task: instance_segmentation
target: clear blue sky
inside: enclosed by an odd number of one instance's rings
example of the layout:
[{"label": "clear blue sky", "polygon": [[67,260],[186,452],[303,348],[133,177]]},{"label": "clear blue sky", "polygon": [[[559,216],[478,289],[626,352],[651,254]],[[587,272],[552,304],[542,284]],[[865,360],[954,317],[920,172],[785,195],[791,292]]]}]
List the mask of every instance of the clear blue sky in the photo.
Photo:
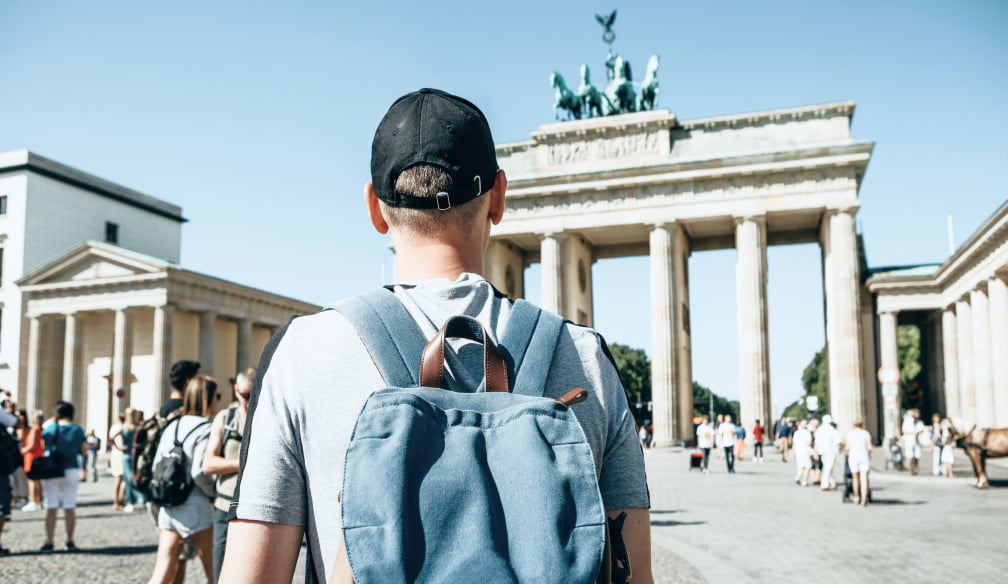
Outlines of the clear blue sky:
[{"label": "clear blue sky", "polygon": [[[582,61],[601,71],[606,49],[594,15],[618,8],[615,48],[641,73],[651,52],[662,55],[660,105],[684,119],[856,99],[853,135],[877,144],[861,193],[859,220],[871,266],[939,262],[947,257],[946,214],[953,214],[958,245],[1008,197],[1008,4],[996,1],[930,2],[511,2],[486,5],[469,1],[415,2],[33,2],[0,2],[0,151],[24,148],[179,205],[191,222],[184,226],[182,260],[184,267],[320,304],[376,285],[392,265],[385,239],[369,229],[361,202],[362,185],[369,177],[369,141],[384,110],[397,96],[423,86],[439,87],[473,99],[488,114],[498,142],[524,140],[539,125],[553,120],[550,71],[574,77]],[[800,394],[800,372],[823,342],[819,252],[815,245],[770,248],[769,263],[772,392],[780,406]],[[738,396],[733,250],[695,253],[690,260],[694,377],[723,395]],[[610,341],[649,349],[647,258],[601,261],[596,266],[596,324]]]}]

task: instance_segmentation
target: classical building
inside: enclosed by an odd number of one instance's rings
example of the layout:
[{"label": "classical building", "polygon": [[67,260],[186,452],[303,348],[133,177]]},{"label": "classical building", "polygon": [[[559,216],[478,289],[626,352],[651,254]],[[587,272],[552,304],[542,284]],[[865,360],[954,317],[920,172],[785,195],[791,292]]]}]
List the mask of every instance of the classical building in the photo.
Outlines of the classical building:
[{"label": "classical building", "polygon": [[77,404],[77,422],[102,434],[116,413],[129,406],[152,413],[167,396],[167,368],[178,359],[200,360],[205,372],[224,382],[240,367],[253,366],[270,335],[292,315],[316,311],[319,307],[187,270],[178,266],[182,217],[178,207],[25,151],[0,153],[0,251],[4,267],[0,285],[0,386],[14,390],[19,404],[29,409],[48,409],[60,398]]},{"label": "classical building", "polygon": [[[943,264],[874,270],[867,282],[878,323],[877,331],[880,360],[883,367],[898,367],[897,325],[915,324],[921,331],[922,365],[919,393],[913,400],[925,412],[941,412],[967,428],[974,424],[984,427],[1008,427],[1008,268],[1008,205],[1007,201]],[[898,382],[882,385],[885,438],[900,435],[900,407],[904,402]]]},{"label": "classical building", "polygon": [[657,446],[693,440],[688,257],[693,250],[737,248],[737,298],[741,416],[746,427],[771,417],[767,325],[767,245],[817,242],[822,250],[831,411],[845,426],[874,412],[873,372],[864,366],[871,356],[871,306],[863,296],[861,256],[855,226],[860,187],[874,144],[853,139],[849,131],[855,103],[842,102],[685,121],[664,110],[542,125],[528,141],[498,146],[498,157],[509,178],[509,203],[505,220],[496,228],[486,257],[487,277],[510,295],[524,295],[523,271],[532,261],[542,264],[542,305],[576,322],[592,325],[592,264],[599,258],[645,255],[650,257],[653,419]]}]

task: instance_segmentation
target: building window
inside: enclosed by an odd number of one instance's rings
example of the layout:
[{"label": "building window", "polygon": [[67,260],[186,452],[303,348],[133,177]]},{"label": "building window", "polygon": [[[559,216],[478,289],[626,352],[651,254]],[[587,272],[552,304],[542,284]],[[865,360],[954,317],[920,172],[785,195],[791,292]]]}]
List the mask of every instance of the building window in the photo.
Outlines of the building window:
[{"label": "building window", "polygon": [[7,215],[7,199],[8,199],[7,195],[0,195],[0,215]]},{"label": "building window", "polygon": [[111,222],[105,222],[105,241],[112,244],[118,244],[118,236],[119,228],[118,224]]}]

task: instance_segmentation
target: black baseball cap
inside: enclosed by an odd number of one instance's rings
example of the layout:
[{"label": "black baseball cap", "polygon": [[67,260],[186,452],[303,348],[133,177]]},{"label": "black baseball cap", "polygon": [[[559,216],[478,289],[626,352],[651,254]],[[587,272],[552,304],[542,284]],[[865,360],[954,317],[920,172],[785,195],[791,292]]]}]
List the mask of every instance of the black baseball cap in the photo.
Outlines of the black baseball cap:
[{"label": "black baseball cap", "polygon": [[[492,188],[498,169],[494,143],[488,123],[483,113],[469,101],[436,89],[425,88],[403,96],[394,102],[379,124],[373,139],[371,165],[372,181],[377,198],[392,206],[419,209],[447,209],[473,200]],[[452,179],[452,192],[438,192],[435,197],[422,197],[396,191],[395,182],[404,170],[418,164],[428,164],[442,168]]]}]

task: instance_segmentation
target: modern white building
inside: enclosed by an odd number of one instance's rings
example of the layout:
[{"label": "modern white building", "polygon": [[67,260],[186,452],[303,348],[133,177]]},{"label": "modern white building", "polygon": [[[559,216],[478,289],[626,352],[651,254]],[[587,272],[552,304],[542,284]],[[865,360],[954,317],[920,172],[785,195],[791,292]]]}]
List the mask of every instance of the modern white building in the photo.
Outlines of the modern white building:
[{"label": "modern white building", "polygon": [[12,390],[22,408],[48,410],[60,398],[76,403],[78,424],[104,432],[116,414],[129,405],[149,413],[158,408],[167,395],[167,369],[178,359],[201,360],[204,372],[225,383],[239,368],[254,366],[269,336],[293,315],[314,312],[317,306],[190,271],[179,266],[181,227],[185,220],[179,207],[23,150],[0,154],[0,386]]}]

